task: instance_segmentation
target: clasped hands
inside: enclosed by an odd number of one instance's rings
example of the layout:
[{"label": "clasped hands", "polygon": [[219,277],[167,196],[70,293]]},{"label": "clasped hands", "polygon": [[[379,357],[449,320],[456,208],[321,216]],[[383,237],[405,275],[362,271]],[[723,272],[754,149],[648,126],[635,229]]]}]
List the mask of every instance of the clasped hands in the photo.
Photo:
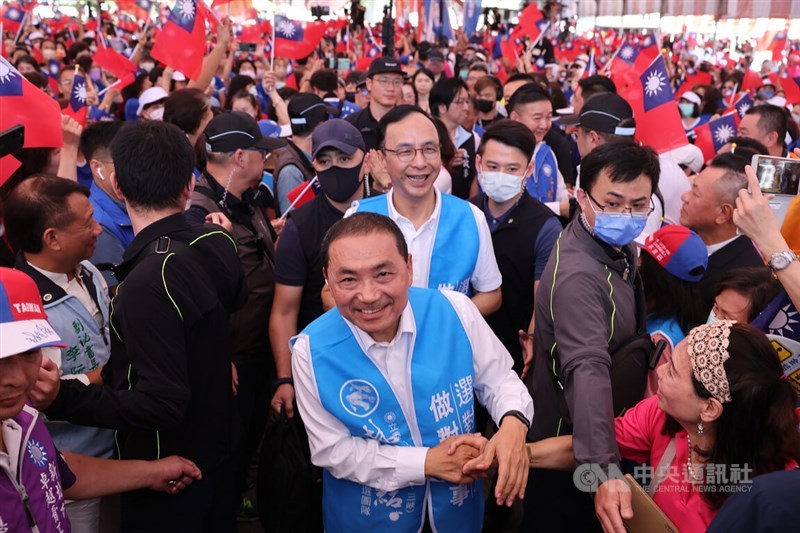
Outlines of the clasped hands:
[{"label": "clasped hands", "polygon": [[507,417],[490,441],[478,433],[453,436],[428,451],[425,463],[425,476],[460,484],[468,484],[479,478],[488,477],[491,469],[497,468],[498,477],[495,489],[495,497],[498,505],[511,506],[515,498],[523,499],[526,487],[529,469],[529,460],[525,444],[527,428],[522,422],[512,417]]}]

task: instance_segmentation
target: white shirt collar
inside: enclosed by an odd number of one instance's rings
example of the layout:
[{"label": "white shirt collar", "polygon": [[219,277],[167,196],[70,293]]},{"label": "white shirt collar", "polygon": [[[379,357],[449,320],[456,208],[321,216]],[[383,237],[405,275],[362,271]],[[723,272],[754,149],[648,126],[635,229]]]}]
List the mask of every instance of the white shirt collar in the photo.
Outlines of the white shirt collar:
[{"label": "white shirt collar", "polygon": [[[440,192],[434,185],[433,189],[435,197],[435,204],[433,212],[427,221],[420,226],[419,231],[420,231],[430,224],[437,224],[441,211],[441,207],[442,201]],[[388,214],[391,219],[396,222],[403,221],[409,224],[413,227],[412,221],[397,211],[394,205],[393,199],[394,193],[394,187],[387,193],[388,199]]]},{"label": "white shirt collar", "polygon": [[732,238],[721,242],[706,246],[709,256],[710,256],[718,251],[735,240],[740,236],[738,234]]},{"label": "white shirt collar", "polygon": [[[67,274],[61,273],[50,272],[28,262],[29,265],[38,271],[66,292],[70,281]],[[75,272],[73,274],[75,278],[72,279],[79,278],[82,267],[79,265]]]},{"label": "white shirt collar", "polygon": [[413,317],[413,313],[409,301],[401,315],[398,329],[394,338],[388,342],[379,342],[374,340],[370,335],[359,328],[349,320],[345,318],[346,323],[354,334],[357,340],[364,350],[368,351],[374,346],[379,346],[386,347],[394,345],[404,334],[413,334],[415,331],[415,322]]}]

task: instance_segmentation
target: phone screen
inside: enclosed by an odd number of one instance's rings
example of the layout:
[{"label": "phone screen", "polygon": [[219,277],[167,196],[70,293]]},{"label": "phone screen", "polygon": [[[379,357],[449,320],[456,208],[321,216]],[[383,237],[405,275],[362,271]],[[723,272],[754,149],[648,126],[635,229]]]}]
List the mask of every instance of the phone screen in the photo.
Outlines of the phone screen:
[{"label": "phone screen", "polygon": [[761,156],[755,156],[756,163],[755,167],[761,190],[766,193],[790,195],[797,195],[800,181],[800,160],[784,158]]},{"label": "phone screen", "polygon": [[239,43],[239,50],[245,52],[254,52],[256,49],[256,44],[254,43]]},{"label": "phone screen", "polygon": [[337,63],[337,69],[340,70],[350,70],[350,60],[346,58],[338,58]]}]

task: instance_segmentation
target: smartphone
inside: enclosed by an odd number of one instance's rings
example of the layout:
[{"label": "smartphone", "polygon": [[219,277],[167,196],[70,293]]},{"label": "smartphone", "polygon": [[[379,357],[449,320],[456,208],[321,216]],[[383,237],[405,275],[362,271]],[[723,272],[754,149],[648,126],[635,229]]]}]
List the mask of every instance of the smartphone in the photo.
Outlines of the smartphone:
[{"label": "smartphone", "polygon": [[339,70],[350,70],[350,60],[347,58],[338,58],[337,61],[337,67],[335,67]]},{"label": "smartphone", "polygon": [[335,69],[336,67],[336,58],[334,57],[328,57],[327,60],[327,68],[330,69]]},{"label": "smartphone", "polygon": [[751,162],[752,167],[755,169],[759,182],[761,190],[765,193],[794,196],[798,194],[798,184],[800,184],[800,160],[792,158],[788,158],[758,155],[754,155]]},{"label": "smartphone", "polygon": [[240,42],[239,45],[239,51],[246,52],[255,52],[257,47],[256,43],[248,43]]}]

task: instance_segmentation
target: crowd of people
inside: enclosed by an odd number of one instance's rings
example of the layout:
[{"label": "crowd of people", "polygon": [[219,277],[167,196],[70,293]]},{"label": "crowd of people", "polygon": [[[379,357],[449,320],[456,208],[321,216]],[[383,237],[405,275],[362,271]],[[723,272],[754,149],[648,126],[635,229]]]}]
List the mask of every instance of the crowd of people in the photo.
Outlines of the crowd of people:
[{"label": "crowd of people", "polygon": [[[566,31],[528,40],[516,59],[494,51],[490,32],[426,42],[399,27],[395,53],[362,60],[372,36],[363,26],[341,28],[306,59],[293,60],[240,46],[232,20],[222,19],[211,34],[201,72],[193,80],[149,55],[156,35],[151,26],[129,34],[104,19],[94,32],[82,26],[56,31],[30,17],[16,35],[3,34],[0,82],[20,77],[61,103],[60,146],[22,147],[9,154],[20,163],[0,186],[0,531],[234,531],[239,520],[261,519],[266,531],[283,530],[274,516],[294,510],[295,531],[625,531],[625,522],[648,509],[632,507],[630,473],[679,531],[768,531],[794,528],[793,495],[800,489],[797,382],[764,332],[750,324],[778,297],[800,306],[798,203],[780,221],[750,164],[753,156],[800,157],[800,106],[772,74],[800,74],[800,55],[762,65],[758,85],[741,95],[752,51],[744,47],[741,63],[717,62],[717,49],[693,55],[681,36],[664,37],[661,52],[668,66],[686,139],[667,151],[638,142],[642,119],[608,68],[616,49],[564,57]],[[279,423],[301,427],[300,460],[312,465],[323,490],[300,492],[301,502],[253,501],[251,465]],[[709,155],[699,147],[699,128],[725,114],[742,95],[753,103],[737,117],[738,131]],[[139,70],[127,82],[94,61],[100,46],[126,54]],[[69,114],[75,83],[80,83],[87,115]],[[712,81],[682,88],[697,72]],[[261,456],[260,475],[271,475],[270,457]]]}]

